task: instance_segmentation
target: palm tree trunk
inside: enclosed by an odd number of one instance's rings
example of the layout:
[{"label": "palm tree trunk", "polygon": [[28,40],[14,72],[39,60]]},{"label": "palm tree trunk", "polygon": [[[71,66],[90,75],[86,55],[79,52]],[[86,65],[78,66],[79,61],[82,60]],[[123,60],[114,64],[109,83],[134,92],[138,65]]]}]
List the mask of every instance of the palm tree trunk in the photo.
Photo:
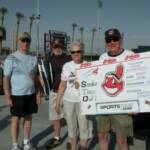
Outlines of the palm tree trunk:
[{"label": "palm tree trunk", "polygon": [[16,45],[15,50],[16,52],[18,48],[18,40],[19,28],[20,23],[21,22],[17,21],[17,25],[16,34],[16,44],[15,47]]},{"label": "palm tree trunk", "polygon": [[29,34],[31,35],[32,23],[33,22],[30,22],[29,29]]},{"label": "palm tree trunk", "polygon": [[96,29],[94,28],[92,29],[92,33],[91,46],[91,59],[90,60],[92,61],[93,52],[94,46],[94,40]]}]

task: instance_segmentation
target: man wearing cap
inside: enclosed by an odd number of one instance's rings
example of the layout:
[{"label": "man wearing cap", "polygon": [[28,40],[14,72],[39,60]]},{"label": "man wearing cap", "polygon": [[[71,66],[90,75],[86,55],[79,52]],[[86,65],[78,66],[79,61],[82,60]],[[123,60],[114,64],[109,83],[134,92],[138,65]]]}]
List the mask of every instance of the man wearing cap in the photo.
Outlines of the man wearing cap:
[{"label": "man wearing cap", "polygon": [[13,146],[12,145],[12,150],[21,150],[21,148],[18,143],[19,130],[20,120],[22,117],[24,118],[23,123],[23,140],[22,149],[25,150],[33,150],[35,149],[31,144],[29,140],[30,136],[32,120],[32,114],[37,112],[38,107],[36,106],[41,103],[39,102],[41,101],[40,96],[38,80],[38,78],[36,74],[37,66],[37,61],[36,57],[30,54],[29,51],[31,41],[31,37],[30,36],[27,32],[23,32],[19,37],[18,42],[19,46],[19,50],[9,55],[6,59],[4,63],[4,91],[7,104],[10,108],[11,118],[11,134]]},{"label": "man wearing cap", "polygon": [[60,121],[62,117],[63,119],[63,113],[61,112],[60,114],[56,113],[55,108],[56,103],[56,99],[58,91],[59,84],[61,80],[61,74],[63,65],[67,62],[71,60],[71,57],[67,55],[64,53],[63,52],[64,47],[61,40],[59,39],[54,39],[52,43],[52,55],[50,56],[49,61],[51,64],[53,76],[52,90],[50,91],[49,102],[49,118],[52,122],[53,120],[54,137],[48,142],[47,147],[48,148],[52,148],[57,146],[61,144],[60,134],[61,130],[61,128]]},{"label": "man wearing cap", "polygon": [[[127,142],[127,137],[129,136],[133,136],[133,130],[132,117],[126,114],[119,114],[113,115],[113,114],[111,115],[102,115],[97,117],[98,137],[99,135],[100,145],[100,149],[103,150],[108,150],[108,132],[109,132],[111,128],[116,134],[118,147],[119,147],[119,150],[126,150],[128,149]],[[122,40],[121,34],[120,33],[118,29],[112,28],[113,29],[108,29],[105,33],[105,40],[108,51],[100,56],[100,62],[102,62],[102,63],[107,61],[111,62],[112,59],[114,63],[114,60],[119,61],[124,60],[124,58],[128,55],[130,55],[134,53],[129,50],[127,50],[123,49]]]}]

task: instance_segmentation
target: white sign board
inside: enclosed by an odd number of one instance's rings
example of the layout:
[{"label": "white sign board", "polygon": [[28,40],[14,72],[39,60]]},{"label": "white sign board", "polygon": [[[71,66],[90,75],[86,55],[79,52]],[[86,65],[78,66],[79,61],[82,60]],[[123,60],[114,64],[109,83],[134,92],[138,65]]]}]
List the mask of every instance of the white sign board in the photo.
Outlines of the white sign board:
[{"label": "white sign board", "polygon": [[137,54],[133,54],[130,56],[119,62],[112,62],[106,63],[98,61],[89,62],[84,64],[81,64],[80,69],[77,70],[77,74],[80,85],[80,92],[81,110],[82,114],[119,114],[123,113],[144,112],[150,112],[150,105],[146,104],[145,101],[150,101],[150,51],[145,53]]}]

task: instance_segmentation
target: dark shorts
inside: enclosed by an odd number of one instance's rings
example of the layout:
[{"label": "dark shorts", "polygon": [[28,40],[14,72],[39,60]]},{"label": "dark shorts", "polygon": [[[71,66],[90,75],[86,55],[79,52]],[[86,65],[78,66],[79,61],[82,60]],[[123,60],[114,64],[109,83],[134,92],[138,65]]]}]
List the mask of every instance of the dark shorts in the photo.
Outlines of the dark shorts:
[{"label": "dark shorts", "polygon": [[24,117],[25,116],[31,115],[33,113],[37,113],[38,109],[38,107],[36,103],[36,94],[31,94],[33,95],[28,95],[18,96],[14,95],[10,96],[12,97],[13,106],[10,108],[10,112],[12,116]]}]

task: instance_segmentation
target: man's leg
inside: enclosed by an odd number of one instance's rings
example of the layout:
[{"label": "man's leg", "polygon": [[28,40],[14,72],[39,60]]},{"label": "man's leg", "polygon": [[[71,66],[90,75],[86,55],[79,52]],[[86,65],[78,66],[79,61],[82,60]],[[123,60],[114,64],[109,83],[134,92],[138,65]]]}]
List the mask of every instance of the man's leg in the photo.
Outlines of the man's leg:
[{"label": "man's leg", "polygon": [[128,150],[127,137],[130,135],[132,135],[133,129],[132,118],[130,116],[126,115],[114,115],[112,118],[112,123],[114,131],[116,132],[117,142],[119,150]]},{"label": "man's leg", "polygon": [[118,138],[117,141],[117,145],[118,143],[119,150],[128,150],[127,139],[128,138]]},{"label": "man's leg", "polygon": [[34,150],[35,150],[35,149],[31,143],[30,142],[30,136],[32,124],[32,115],[29,115],[24,117],[23,129],[24,135],[23,146],[23,150],[32,150],[30,149]]},{"label": "man's leg", "polygon": [[100,146],[100,150],[108,150],[108,133],[104,133],[105,132],[102,133],[100,133],[98,134],[99,140],[100,145],[99,143]]},{"label": "man's leg", "polygon": [[108,144],[109,138],[108,137],[111,123],[110,120],[110,116],[106,115],[104,115],[96,117],[97,123],[97,127],[99,142],[100,150],[108,150]]},{"label": "man's leg", "polygon": [[19,127],[20,119],[21,118],[14,116],[12,116],[11,121],[11,129],[12,143],[14,144],[18,143]]},{"label": "man's leg", "polygon": [[71,148],[71,150],[76,150],[77,148],[77,142],[75,138],[70,138]]},{"label": "man's leg", "polygon": [[24,140],[29,140],[31,131],[32,121],[32,115],[29,115],[24,117],[23,128],[24,136]]}]

